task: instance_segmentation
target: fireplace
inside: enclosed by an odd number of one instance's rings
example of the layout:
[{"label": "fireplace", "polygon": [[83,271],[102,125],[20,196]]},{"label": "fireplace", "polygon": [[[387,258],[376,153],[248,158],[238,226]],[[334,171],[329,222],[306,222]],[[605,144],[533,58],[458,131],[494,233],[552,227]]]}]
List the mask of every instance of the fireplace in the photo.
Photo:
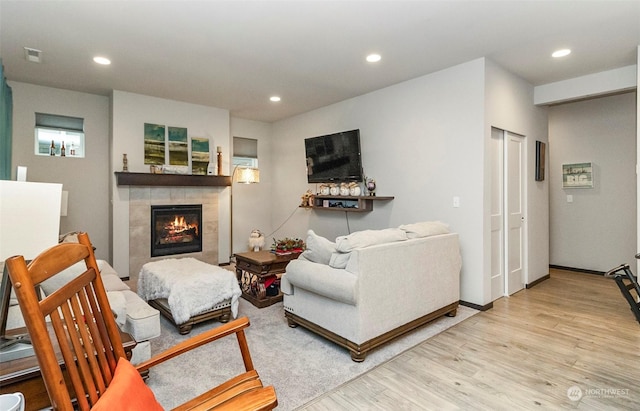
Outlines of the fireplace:
[{"label": "fireplace", "polygon": [[160,206],[151,206],[151,257],[162,256],[196,252],[202,251],[202,205],[162,205]]}]

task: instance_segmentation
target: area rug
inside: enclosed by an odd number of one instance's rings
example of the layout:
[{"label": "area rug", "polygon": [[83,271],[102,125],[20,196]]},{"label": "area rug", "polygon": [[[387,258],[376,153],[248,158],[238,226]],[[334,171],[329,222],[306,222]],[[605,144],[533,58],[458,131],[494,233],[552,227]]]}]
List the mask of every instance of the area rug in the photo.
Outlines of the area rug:
[{"label": "area rug", "polygon": [[[456,317],[442,317],[381,347],[370,352],[363,363],[352,362],[348,351],[300,327],[290,329],[284,316],[282,302],[260,310],[241,298],[238,316],[248,316],[251,324],[246,333],[254,365],[265,385],[274,385],[279,403],[278,410],[294,410],[326,392],[335,388],[454,325],[476,314],[476,310],[461,306]],[[164,408],[170,409],[244,371],[242,360],[235,337],[227,337],[153,368],[147,382]],[[161,316],[161,336],[151,340],[152,355],[192,336],[219,325],[216,320],[195,325],[189,335],[179,335],[177,328]]]}]

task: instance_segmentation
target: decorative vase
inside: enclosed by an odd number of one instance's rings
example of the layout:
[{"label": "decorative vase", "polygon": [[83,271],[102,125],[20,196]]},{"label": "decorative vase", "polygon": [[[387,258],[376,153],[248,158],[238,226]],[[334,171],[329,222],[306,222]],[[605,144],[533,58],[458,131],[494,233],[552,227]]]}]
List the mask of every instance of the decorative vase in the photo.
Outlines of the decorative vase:
[{"label": "decorative vase", "polygon": [[323,195],[329,195],[330,193],[330,187],[327,185],[321,185],[320,188],[320,194]]},{"label": "decorative vase", "polygon": [[217,174],[218,176],[222,176],[223,174],[223,163],[222,150],[221,146],[217,146]]},{"label": "decorative vase", "polygon": [[346,183],[342,183],[339,191],[341,196],[348,196],[350,192],[350,190],[347,184]]},{"label": "decorative vase", "polygon": [[127,154],[123,154],[123,172],[128,172],[128,161]]},{"label": "decorative vase", "polygon": [[330,190],[330,195],[339,195],[340,193],[340,188],[337,186],[331,186],[329,192]]},{"label": "decorative vase", "polygon": [[349,189],[349,194],[352,196],[360,196],[361,192],[361,188],[358,186],[354,186]]}]

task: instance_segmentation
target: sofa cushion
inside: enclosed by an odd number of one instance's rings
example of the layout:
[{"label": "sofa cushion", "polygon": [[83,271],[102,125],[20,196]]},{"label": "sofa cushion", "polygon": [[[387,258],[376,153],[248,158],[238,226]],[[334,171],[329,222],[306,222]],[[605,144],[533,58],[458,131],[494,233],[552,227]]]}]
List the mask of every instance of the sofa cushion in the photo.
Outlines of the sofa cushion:
[{"label": "sofa cushion", "polygon": [[121,291],[107,291],[107,296],[111,310],[114,314],[116,318],[115,319],[118,326],[122,328],[125,323],[127,310],[126,303],[126,299]]},{"label": "sofa cushion", "polygon": [[126,312],[127,320],[123,328],[124,331],[128,333],[137,341],[142,341],[154,338],[160,335],[160,328],[159,311],[150,306],[134,292],[130,290],[126,290],[122,292],[126,301],[127,310]]},{"label": "sofa cushion", "polygon": [[[85,262],[81,261],[41,283],[42,289],[47,296],[78,276],[86,270]],[[109,291],[121,291],[130,289],[119,277],[113,268],[104,260],[97,260],[98,269],[100,270],[102,279],[106,290]]]},{"label": "sofa cushion", "polygon": [[389,229],[375,230],[369,230],[359,231],[346,236],[341,236],[336,238],[336,247],[337,251],[345,253],[353,250],[354,249],[380,244],[406,240],[407,236],[406,232],[398,228],[387,228]]},{"label": "sofa cushion", "polygon": [[81,261],[57,274],[52,277],[41,283],[41,287],[43,291],[46,295],[49,295],[81,274],[86,270],[85,262]]},{"label": "sofa cushion", "polygon": [[427,221],[410,224],[407,224],[399,226],[399,229],[405,231],[409,239],[426,237],[435,235],[446,234],[450,232],[448,224],[438,221]]},{"label": "sofa cushion", "polygon": [[341,269],[342,269],[346,268],[347,264],[349,261],[351,256],[351,252],[346,253],[334,252],[331,256],[330,263],[329,261],[329,266],[334,268]]},{"label": "sofa cushion", "polygon": [[130,287],[122,281],[120,277],[114,274],[112,274],[101,272],[101,277],[106,291],[121,291],[130,290]]},{"label": "sofa cushion", "polygon": [[308,230],[306,242],[306,249],[302,254],[307,260],[318,263],[327,265],[329,264],[333,253],[336,249],[336,244],[325,238],[316,234],[313,230]]}]

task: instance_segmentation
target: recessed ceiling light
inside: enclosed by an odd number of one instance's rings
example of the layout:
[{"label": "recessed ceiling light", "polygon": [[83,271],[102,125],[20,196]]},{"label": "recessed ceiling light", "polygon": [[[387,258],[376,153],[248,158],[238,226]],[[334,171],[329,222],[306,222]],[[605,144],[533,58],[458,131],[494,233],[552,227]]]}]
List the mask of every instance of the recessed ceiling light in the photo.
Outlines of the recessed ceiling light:
[{"label": "recessed ceiling light", "polygon": [[366,61],[372,63],[377,62],[381,60],[381,55],[377,54],[371,54],[366,57]]},{"label": "recessed ceiling light", "polygon": [[97,56],[93,58],[93,61],[99,64],[104,65],[110,65],[111,63],[111,62],[108,58],[104,57]]},{"label": "recessed ceiling light", "polygon": [[552,57],[557,58],[563,57],[568,55],[572,52],[571,51],[570,49],[561,49],[552,53]]},{"label": "recessed ceiling light", "polygon": [[270,101],[274,102],[278,102],[282,100],[281,99],[279,96],[272,96],[271,98],[270,96]]}]

